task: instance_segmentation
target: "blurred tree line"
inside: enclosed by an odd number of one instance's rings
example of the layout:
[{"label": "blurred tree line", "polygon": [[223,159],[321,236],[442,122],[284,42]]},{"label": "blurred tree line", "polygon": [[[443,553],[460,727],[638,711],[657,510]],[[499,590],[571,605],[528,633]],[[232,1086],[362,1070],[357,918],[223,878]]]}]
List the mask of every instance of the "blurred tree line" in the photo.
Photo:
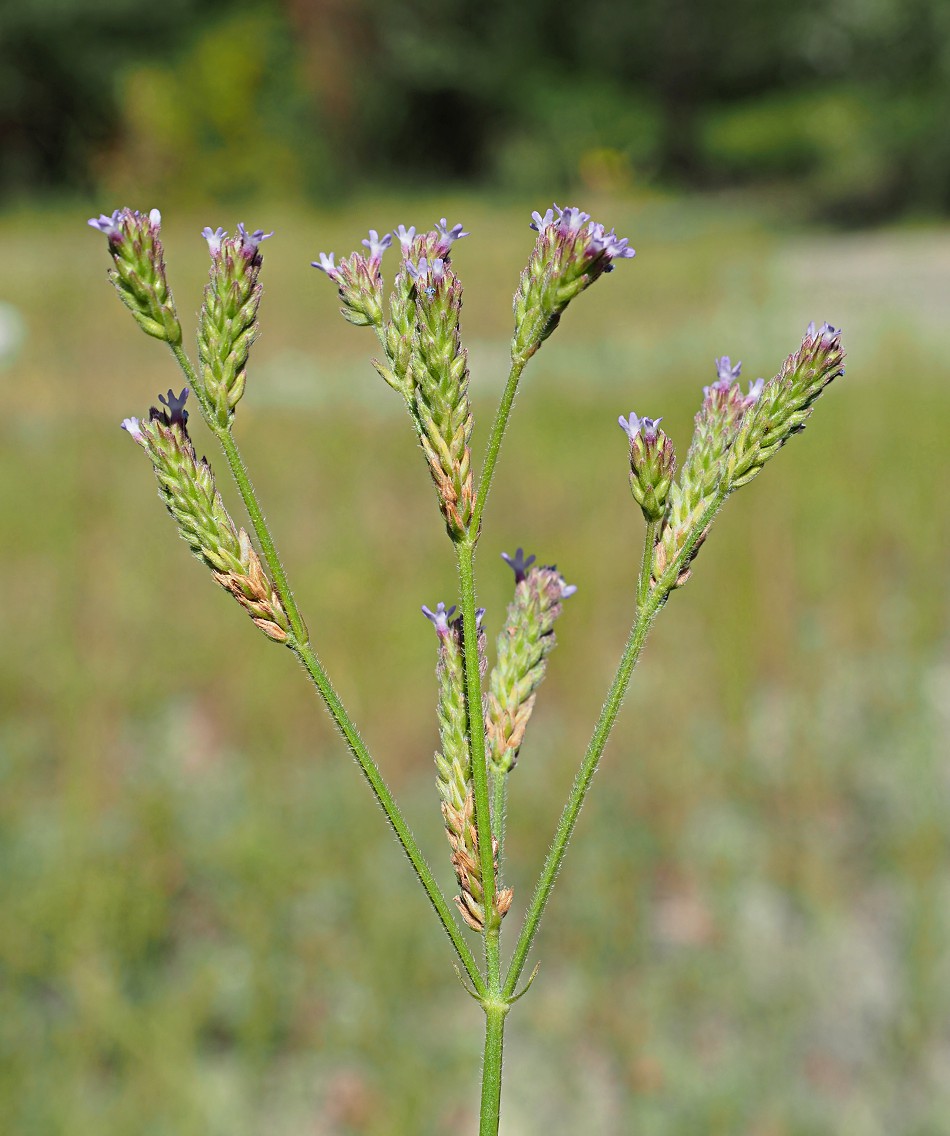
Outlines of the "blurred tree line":
[{"label": "blurred tree line", "polygon": [[611,190],[651,182],[689,187],[759,184],[793,191],[809,213],[859,223],[913,210],[947,212],[950,206],[950,9],[949,0],[799,0],[795,5],[746,0],[596,0],[570,5],[541,0],[170,0],[145,7],[137,0],[18,0],[0,5],[0,192],[5,198],[66,189],[124,194],[141,185],[180,198],[281,192],[331,198],[372,180],[416,186],[462,179],[519,191],[583,185]]}]

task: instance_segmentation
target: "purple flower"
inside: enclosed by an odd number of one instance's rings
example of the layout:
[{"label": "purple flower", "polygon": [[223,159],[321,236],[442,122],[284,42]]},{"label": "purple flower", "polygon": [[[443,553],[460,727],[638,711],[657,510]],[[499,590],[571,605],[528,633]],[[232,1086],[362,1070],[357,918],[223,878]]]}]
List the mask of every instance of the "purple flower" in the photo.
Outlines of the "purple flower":
[{"label": "purple flower", "polygon": [[133,439],[135,441],[144,447],[147,443],[144,433],[141,428],[138,418],[131,417],[123,420],[120,425],[122,429],[126,430]]},{"label": "purple flower", "polygon": [[735,380],[738,378],[741,372],[741,361],[732,366],[731,361],[729,356],[725,356],[715,359],[717,371],[718,382],[724,384],[726,388]]},{"label": "purple flower", "polygon": [[400,224],[395,230],[395,234],[400,243],[403,254],[408,254],[417,231],[413,225],[407,229],[404,225]]},{"label": "purple flower", "polygon": [[227,232],[223,228],[219,227],[214,230],[207,226],[201,231],[201,236],[207,241],[212,257],[217,257],[221,254],[222,241],[227,236]]},{"label": "purple flower", "polygon": [[561,597],[562,599],[570,597],[578,591],[577,585],[567,585],[562,576],[560,577],[561,585]]},{"label": "purple flower", "polygon": [[318,261],[311,262],[312,266],[326,273],[330,279],[336,282],[341,279],[340,269],[334,265],[334,253],[327,254],[321,251]]},{"label": "purple flower", "polygon": [[370,262],[379,263],[385,250],[389,248],[392,242],[392,233],[386,233],[381,239],[377,231],[371,229],[369,232],[369,239],[363,239],[361,243],[368,251],[370,255]]},{"label": "purple flower", "polygon": [[743,407],[747,408],[753,405],[759,400],[765,385],[765,379],[760,377],[754,382],[750,382],[749,390],[743,401]]},{"label": "purple flower", "polygon": [[426,257],[421,257],[415,266],[411,260],[405,260],[405,267],[417,284],[427,285],[430,280],[433,285],[437,284],[444,276],[445,261],[441,258],[434,259],[430,265]]},{"label": "purple flower", "polygon": [[829,350],[840,345],[840,340],[841,330],[826,322],[816,331],[815,324],[812,320],[807,327],[805,339],[813,339],[817,338],[820,342],[822,347]]},{"label": "purple flower", "polygon": [[471,235],[467,232],[463,231],[462,223],[458,223],[450,228],[447,226],[447,219],[443,217],[439,221],[435,223],[434,228],[441,236],[440,246],[446,251],[450,248],[453,242],[466,236]]},{"label": "purple flower", "polygon": [[422,605],[421,609],[424,616],[432,622],[439,636],[442,637],[449,634],[449,620],[457,609],[455,605],[446,610],[444,602],[438,602],[435,612],[431,611],[427,606]]},{"label": "purple flower", "polygon": [[583,226],[591,219],[590,214],[586,213],[575,207],[568,207],[559,211],[558,229],[565,236],[574,236],[578,234]]},{"label": "purple flower", "polygon": [[643,440],[648,444],[654,442],[657,436],[657,427],[663,418],[652,419],[648,417],[638,418],[635,412],[630,412],[629,420],[620,415],[618,422],[632,443],[637,434],[642,434]]},{"label": "purple flower", "polygon": [[602,224],[592,222],[589,228],[590,246],[593,251],[604,255],[610,260],[621,258],[632,258],[635,254],[635,250],[629,247],[629,238],[619,238],[614,230],[606,231]]},{"label": "purple flower", "polygon": [[506,552],[501,554],[502,558],[514,572],[516,586],[522,582],[526,577],[528,569],[537,558],[533,554],[525,558],[523,548],[518,548],[514,557],[509,556]]},{"label": "purple flower", "polygon": [[260,229],[256,230],[252,233],[248,233],[243,223],[238,223],[237,229],[242,242],[242,252],[245,257],[249,259],[257,255],[258,249],[262,241],[274,235],[274,232],[266,233]]},{"label": "purple flower", "polygon": [[87,222],[89,226],[96,228],[107,236],[111,243],[119,243],[124,239],[124,235],[119,225],[124,210],[118,208],[109,216],[102,214],[97,218],[90,218]]},{"label": "purple flower", "polygon": [[540,233],[545,231],[554,223],[554,209],[548,208],[543,216],[537,211],[532,212],[532,220],[528,227]]},{"label": "purple flower", "polygon": [[170,388],[166,396],[159,394],[158,399],[167,409],[161,412],[156,407],[151,408],[150,415],[152,420],[162,420],[166,426],[179,425],[183,428],[186,426],[189,415],[188,411],[184,409],[189,392],[189,388],[185,387],[177,397]]}]

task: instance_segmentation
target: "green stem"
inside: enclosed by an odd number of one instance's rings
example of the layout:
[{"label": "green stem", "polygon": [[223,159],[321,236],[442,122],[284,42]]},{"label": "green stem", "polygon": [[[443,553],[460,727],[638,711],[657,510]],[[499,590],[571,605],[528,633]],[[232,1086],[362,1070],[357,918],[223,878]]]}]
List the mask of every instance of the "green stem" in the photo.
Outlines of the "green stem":
[{"label": "green stem", "polygon": [[387,786],[378,767],[365,747],[319,660],[309,644],[296,644],[294,650],[321,695],[331,716],[343,735],[350,751],[357,761],[364,776],[385,814],[457,953],[460,961],[478,995],[483,998],[487,996],[488,991],[475,959],[452,914],[451,910],[422,853],[398,805]]},{"label": "green stem", "polygon": [[479,1136],[497,1136],[500,1116],[504,1027],[509,1004],[502,1002],[483,1002],[486,1016],[486,1025],[482,1077]]},{"label": "green stem", "polygon": [[495,468],[521,375],[528,359],[513,359],[504,391],[493,422],[484,463],[479,480],[478,490],[469,531],[473,535],[473,540],[477,541],[480,530],[482,515],[491,486]]},{"label": "green stem", "polygon": [[638,608],[620,663],[558,825],[515,947],[503,989],[503,997],[509,999],[513,996],[559,872],[571,836],[627,690],[629,682],[654,619],[674,586],[682,565],[687,562],[693,550],[725,499],[725,492],[719,490],[694,527],[676,558],[652,590],[649,586],[656,526],[648,525],[644,541],[644,551],[637,588]]},{"label": "green stem", "polygon": [[294,600],[274,543],[236,443],[230,432],[215,425],[200,395],[195,372],[185,352],[178,346],[173,351],[201,406],[207,424],[219,440],[250,519],[277,592],[288,615],[294,636],[291,646],[310,676],[385,814],[457,953],[460,961],[479,996],[485,997],[488,991],[475,959],[456,922],[442,892],[434,878],[402,813],[309,642],[307,630]]},{"label": "green stem", "polygon": [[456,546],[460,595],[462,611],[470,754],[475,805],[475,820],[478,839],[486,924],[485,939],[486,980],[490,996],[497,996],[500,983],[500,958],[497,917],[495,913],[496,886],[487,775],[487,761],[478,641],[474,572],[474,544],[459,541]]},{"label": "green stem", "polygon": [[514,951],[503,990],[503,997],[511,999],[521,975],[577,820],[623,700],[633,671],[659,605],[654,594],[639,610],[628,639],[616,674],[560,819]]},{"label": "green stem", "polygon": [[638,611],[642,609],[648,598],[650,589],[650,583],[652,572],[654,547],[658,525],[658,521],[647,521],[644,539],[644,545],[637,591],[637,601]]}]

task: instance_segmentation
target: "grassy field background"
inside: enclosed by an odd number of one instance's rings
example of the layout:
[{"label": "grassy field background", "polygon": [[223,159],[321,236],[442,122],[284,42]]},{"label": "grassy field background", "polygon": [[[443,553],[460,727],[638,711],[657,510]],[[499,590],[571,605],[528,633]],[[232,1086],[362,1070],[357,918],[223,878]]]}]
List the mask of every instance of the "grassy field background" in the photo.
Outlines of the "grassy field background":
[{"label": "grassy field background", "polygon": [[[583,203],[637,247],[638,256],[577,300],[527,372],[485,521],[479,588],[493,642],[512,582],[497,554],[523,545],[577,584],[510,792],[507,876],[519,920],[631,618],[642,521],[629,495],[620,413],[660,415],[682,453],[716,354],[743,359],[745,376],[772,375],[811,319],[843,326],[849,371],[821,402],[809,428],[727,506],[696,566],[655,627],[538,940],[539,979],[510,1017],[502,1132],[656,1136],[937,1136],[950,1130],[950,520],[947,455],[950,426],[950,227],[908,227],[853,235],[784,226],[774,212],[736,201],[651,199]],[[105,242],[84,225],[99,205],[0,215],[5,264],[0,297],[23,313],[28,336],[0,376],[0,534],[6,591],[0,619],[0,1130],[13,1136],[395,1136],[474,1131],[482,1014],[457,986],[449,947],[343,746],[291,658],[261,638],[177,539],[142,455],[117,426],[179,380],[167,350],[139,333],[107,285]],[[532,244],[527,215],[541,202],[456,198],[360,200],[330,215],[266,204],[244,216],[166,214],[163,233],[179,309],[190,318],[206,276],[203,224],[267,226],[262,327],[236,429],[318,649],[448,890],[453,885],[433,787],[435,640],[418,607],[454,598],[452,553],[398,399],[371,370],[372,335],[342,323],[333,287],[308,265],[320,250],[346,253],[372,227],[462,219],[473,234],[457,247],[480,453],[504,373],[513,286]],[[237,514],[210,439],[196,426]]]}]

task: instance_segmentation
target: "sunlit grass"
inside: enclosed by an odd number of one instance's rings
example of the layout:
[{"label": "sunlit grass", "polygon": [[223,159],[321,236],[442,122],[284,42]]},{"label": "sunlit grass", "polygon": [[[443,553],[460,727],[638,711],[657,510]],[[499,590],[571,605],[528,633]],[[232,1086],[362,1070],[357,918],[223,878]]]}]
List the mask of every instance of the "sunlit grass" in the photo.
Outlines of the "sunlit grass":
[{"label": "sunlit grass", "polygon": [[[639,514],[629,497],[619,412],[658,414],[681,449],[715,354],[743,358],[749,378],[774,372],[811,317],[844,325],[850,365],[803,435],[725,509],[686,589],[671,600],[649,645],[540,938],[541,977],[511,1019],[503,1132],[928,1135],[950,1124],[946,748],[950,702],[948,512],[944,498],[950,395],[946,310],[950,232],[905,230],[858,237],[792,232],[726,203],[603,201],[592,207],[636,245],[639,255],[578,301],[529,369],[486,520],[479,592],[494,634],[511,582],[497,554],[523,544],[580,586],[557,630],[560,640],[512,786],[508,850],[518,918],[625,635],[638,556]],[[157,500],[147,465],[116,424],[179,381],[166,352],[137,332],[104,281],[107,256],[81,210],[0,218],[6,300],[22,308],[30,334],[20,359],[0,375],[0,509],[6,585],[2,616],[0,763],[0,1130],[26,1134],[421,1133],[471,1129],[480,1043],[478,1010],[456,985],[447,945],[306,682],[191,562]],[[435,727],[432,635],[417,607],[453,597],[453,563],[426,473],[394,396],[369,367],[373,336],[342,323],[333,288],[308,265],[320,250],[350,250],[368,227],[461,218],[474,235],[457,246],[481,443],[510,332],[510,294],[529,247],[528,202],[456,199],[362,201],[329,216],[262,207],[242,220],[279,229],[266,248],[263,330],[236,428],[318,647],[446,885],[452,886],[431,780]],[[201,225],[228,217],[165,217],[172,284],[186,318],[197,308],[205,270]]]}]

